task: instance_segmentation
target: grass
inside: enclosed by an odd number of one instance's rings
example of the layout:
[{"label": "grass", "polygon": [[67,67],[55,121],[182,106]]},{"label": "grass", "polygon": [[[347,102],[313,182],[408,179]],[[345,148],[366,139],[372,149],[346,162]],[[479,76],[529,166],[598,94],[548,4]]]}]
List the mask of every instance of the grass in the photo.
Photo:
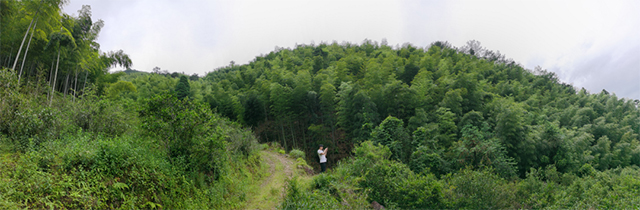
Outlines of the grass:
[{"label": "grass", "polygon": [[[281,158],[284,158],[284,155],[280,154],[273,150],[264,150],[259,152],[263,160],[263,164],[267,165],[262,169],[267,171],[267,174],[262,182],[254,182],[257,184],[251,187],[253,193],[250,194],[248,199],[246,205],[241,207],[241,209],[275,209],[282,203],[285,191],[286,181],[291,176],[297,176],[299,181],[308,186],[311,182],[312,176],[307,176],[303,170],[295,168],[295,161],[291,159],[286,159],[283,164]],[[287,169],[291,171],[291,175],[287,174]],[[287,166],[283,165],[288,164]]]}]

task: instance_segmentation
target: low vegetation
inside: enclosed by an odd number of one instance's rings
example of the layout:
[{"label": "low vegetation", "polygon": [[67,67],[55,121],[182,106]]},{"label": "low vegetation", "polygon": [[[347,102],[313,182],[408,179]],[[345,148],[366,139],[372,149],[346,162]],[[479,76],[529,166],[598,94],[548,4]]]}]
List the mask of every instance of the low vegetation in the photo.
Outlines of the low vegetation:
[{"label": "low vegetation", "polygon": [[259,147],[251,131],[212,113],[201,104],[188,99],[180,100],[171,95],[161,95],[145,101],[113,101],[105,97],[98,97],[90,91],[75,101],[57,95],[52,106],[48,106],[46,91],[38,92],[28,89],[7,89],[5,85],[17,81],[16,75],[4,68],[0,72],[0,114],[0,142],[2,146],[0,155],[0,209],[27,208],[147,208],[180,209],[233,208],[241,206],[246,200],[247,186],[259,181],[265,175],[260,166],[261,157],[256,153]]}]

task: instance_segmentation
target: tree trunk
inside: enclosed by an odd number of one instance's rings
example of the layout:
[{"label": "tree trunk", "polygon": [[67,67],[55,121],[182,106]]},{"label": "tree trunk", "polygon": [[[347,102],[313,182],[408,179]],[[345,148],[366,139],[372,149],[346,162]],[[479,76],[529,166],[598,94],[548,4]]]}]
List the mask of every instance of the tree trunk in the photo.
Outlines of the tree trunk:
[{"label": "tree trunk", "polygon": [[286,139],[284,129],[283,123],[284,124],[283,122],[280,123],[281,127],[283,140],[283,146],[286,151]]},{"label": "tree trunk", "polygon": [[36,91],[34,93],[34,97],[38,95],[37,94],[39,93],[39,91],[41,84],[41,73],[40,75],[37,71],[36,74],[36,79],[37,77],[36,86]]},{"label": "tree trunk", "polygon": [[49,86],[52,86],[53,73],[54,65],[54,59],[52,59],[52,62],[50,70],[49,77],[47,82],[49,83]]},{"label": "tree trunk", "polygon": [[88,69],[85,74],[84,84],[83,87],[82,92],[83,90],[83,94],[84,96],[84,92],[86,87],[87,79],[89,73]]},{"label": "tree trunk", "polygon": [[34,61],[31,66],[28,71],[25,71],[25,82],[28,87],[29,84],[29,77],[33,75],[33,72],[36,64]]},{"label": "tree trunk", "polygon": [[54,75],[53,86],[51,90],[51,96],[49,106],[51,106],[54,95],[53,95],[55,88],[57,78],[57,74],[59,65],[60,51],[60,45],[59,47],[58,54],[56,64],[56,69]]},{"label": "tree trunk", "polygon": [[3,63],[3,66],[9,67],[7,66],[11,65],[10,60],[11,62],[11,54],[12,54],[11,52],[13,51],[13,47],[12,47],[9,52],[7,56],[7,57]]},{"label": "tree trunk", "polygon": [[45,0],[41,0],[40,5],[39,5],[37,10],[34,16],[34,18],[32,18],[32,21],[31,21],[27,31],[26,32],[21,43],[20,47],[16,56],[16,59],[13,64],[12,70],[15,70],[21,51],[22,48],[28,34],[30,30],[35,18],[37,15],[39,11],[39,9],[42,4],[42,2]]},{"label": "tree trunk", "polygon": [[[53,86],[52,85],[53,74],[54,64],[53,66],[54,62],[54,59],[52,59],[52,65],[51,63],[50,73],[47,75],[49,76],[47,81],[45,82],[47,82],[49,87]],[[47,91],[47,98],[49,98],[49,91]]]},{"label": "tree trunk", "polygon": [[304,150],[308,149],[307,144],[308,143],[307,140],[305,133],[306,127],[306,125],[299,124],[301,125],[299,126],[302,132],[302,139],[304,148],[301,150],[306,151]]},{"label": "tree trunk", "polygon": [[293,147],[296,148],[297,148],[296,140],[295,139],[295,135],[293,130],[293,126],[291,124],[294,122],[290,122],[289,125],[292,136],[293,143]]},{"label": "tree trunk", "polygon": [[24,64],[27,58],[28,53],[30,45],[35,29],[37,25],[38,18],[36,17],[35,23],[33,27],[33,30],[30,37],[28,44],[26,48],[23,60],[21,66],[19,74],[18,86],[19,86],[21,78],[21,75],[23,70]]},{"label": "tree trunk", "polygon": [[75,103],[75,99],[77,95],[76,96],[77,90],[77,82],[79,71],[78,73],[78,68],[76,65],[75,74],[75,79],[73,91],[73,100]]},{"label": "tree trunk", "polygon": [[335,145],[337,145],[337,141],[335,135],[335,126],[332,122],[331,126],[332,128],[331,137],[332,135],[332,139]]},{"label": "tree trunk", "polygon": [[268,114],[266,104],[266,102],[263,107],[265,115],[265,122],[268,122]]},{"label": "tree trunk", "polygon": [[69,82],[69,77],[70,73],[67,73],[67,75],[64,86],[63,93],[65,100],[66,98],[66,97],[68,89],[69,84],[68,80]]}]

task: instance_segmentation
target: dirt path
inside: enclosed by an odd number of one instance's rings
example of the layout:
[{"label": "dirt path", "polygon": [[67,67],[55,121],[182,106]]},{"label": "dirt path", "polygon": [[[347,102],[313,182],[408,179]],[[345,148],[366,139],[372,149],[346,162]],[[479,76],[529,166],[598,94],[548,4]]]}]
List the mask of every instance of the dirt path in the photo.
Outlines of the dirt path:
[{"label": "dirt path", "polygon": [[241,209],[275,209],[281,203],[285,193],[285,180],[292,177],[294,172],[294,164],[292,160],[287,158],[282,155],[270,150],[260,151],[264,161],[269,167],[268,173],[270,174],[261,184],[258,189],[256,189],[254,194],[249,198],[246,205]]}]

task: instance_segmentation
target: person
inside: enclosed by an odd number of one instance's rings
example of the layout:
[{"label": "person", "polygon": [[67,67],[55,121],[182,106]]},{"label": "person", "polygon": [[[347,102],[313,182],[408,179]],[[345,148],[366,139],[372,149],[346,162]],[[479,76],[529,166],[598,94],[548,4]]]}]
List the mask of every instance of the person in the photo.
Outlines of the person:
[{"label": "person", "polygon": [[327,163],[326,155],[328,148],[324,148],[323,150],[323,144],[319,145],[319,150],[317,151],[319,156],[321,169],[321,173],[324,173],[326,169],[326,161]]}]

